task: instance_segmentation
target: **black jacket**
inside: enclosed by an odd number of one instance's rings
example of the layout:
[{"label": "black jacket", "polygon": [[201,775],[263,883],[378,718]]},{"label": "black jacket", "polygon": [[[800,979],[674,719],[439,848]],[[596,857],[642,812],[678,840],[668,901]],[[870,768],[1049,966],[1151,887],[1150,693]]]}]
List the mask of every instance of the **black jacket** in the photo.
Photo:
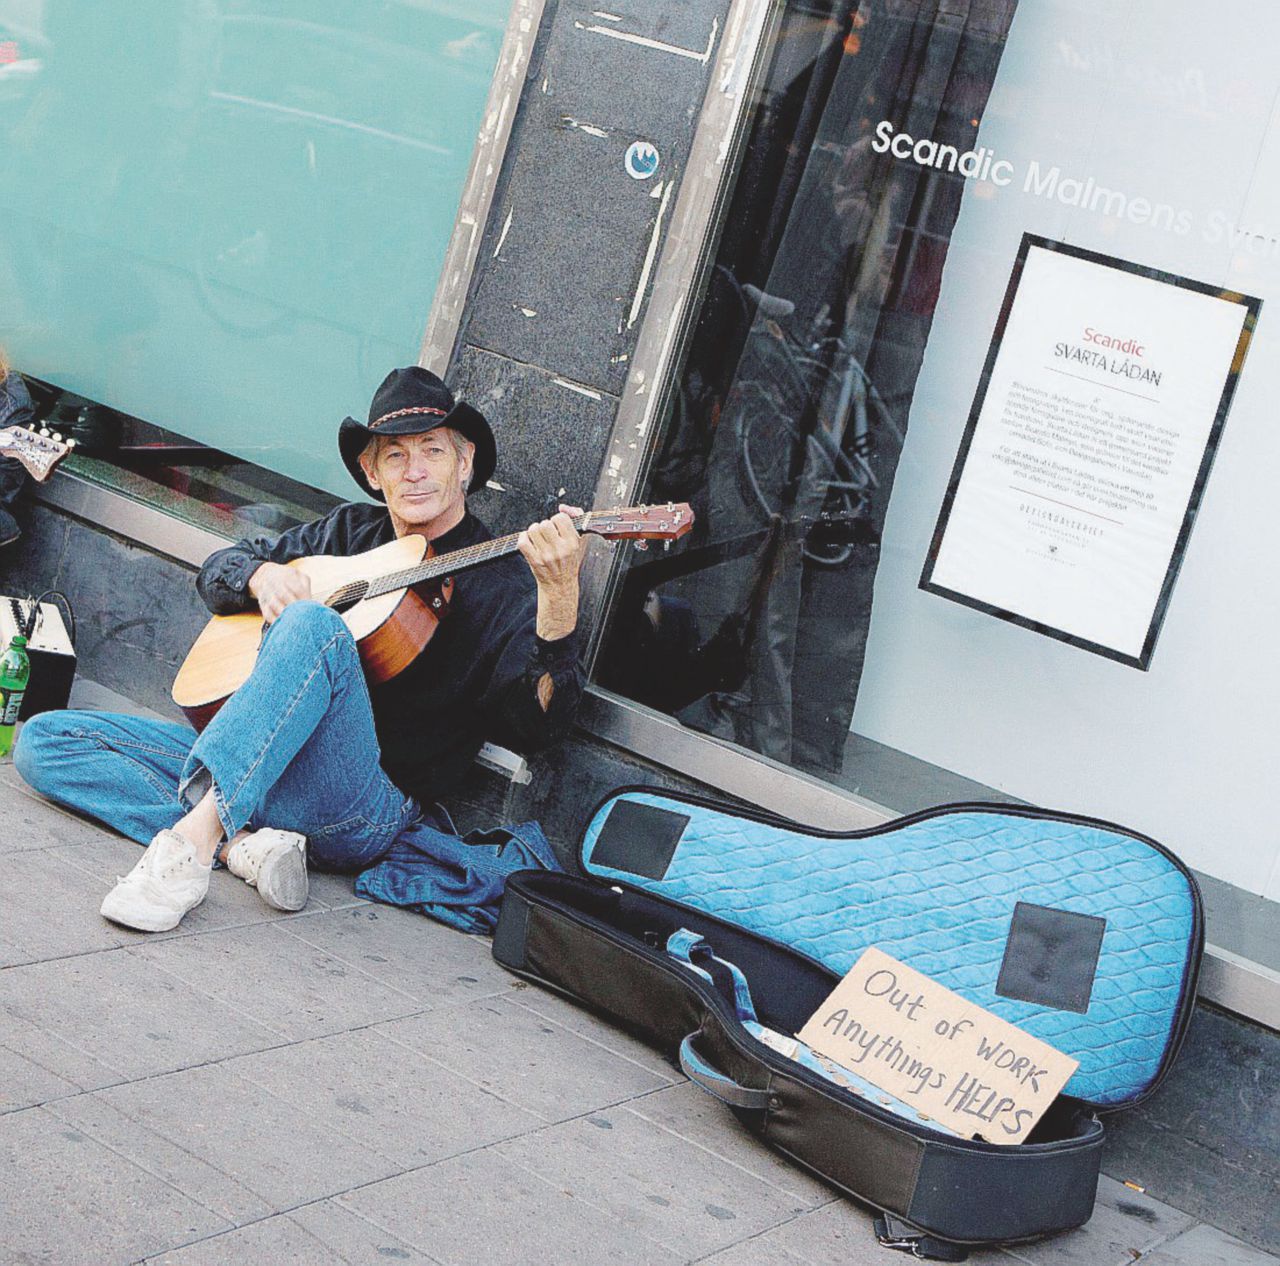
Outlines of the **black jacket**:
[{"label": "black jacket", "polygon": [[[517,552],[455,576],[451,608],[424,652],[403,672],[370,691],[383,768],[400,789],[426,805],[451,789],[461,779],[485,739],[528,753],[553,743],[567,730],[582,693],[584,675],[578,662],[575,634],[550,643],[536,636],[536,585],[524,558]],[[205,562],[196,581],[200,595],[213,614],[233,614],[255,606],[246,586],[251,576],[264,561],[281,563],[312,554],[350,556],[394,540],[394,531],[386,508],[367,504],[343,504],[323,518],[276,536],[262,534],[212,554]],[[469,512],[461,523],[432,543],[439,555],[491,538],[487,528]],[[537,698],[537,684],[545,673],[551,676],[554,694],[545,712]]]}]

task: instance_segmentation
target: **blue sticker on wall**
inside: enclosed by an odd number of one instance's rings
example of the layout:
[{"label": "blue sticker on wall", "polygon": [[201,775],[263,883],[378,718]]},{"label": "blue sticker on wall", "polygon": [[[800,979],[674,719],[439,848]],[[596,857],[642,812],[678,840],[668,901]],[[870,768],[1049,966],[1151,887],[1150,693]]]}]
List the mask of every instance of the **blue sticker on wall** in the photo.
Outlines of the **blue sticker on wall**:
[{"label": "blue sticker on wall", "polygon": [[651,178],[657,171],[660,160],[659,154],[655,146],[648,142],[636,141],[631,144],[626,152],[624,163],[628,175],[637,180],[645,180]]}]

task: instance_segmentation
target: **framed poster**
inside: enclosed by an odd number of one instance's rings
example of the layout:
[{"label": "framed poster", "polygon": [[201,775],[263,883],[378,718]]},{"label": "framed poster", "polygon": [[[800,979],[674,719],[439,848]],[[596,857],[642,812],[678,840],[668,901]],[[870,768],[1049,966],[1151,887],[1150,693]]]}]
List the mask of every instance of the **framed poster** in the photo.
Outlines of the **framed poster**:
[{"label": "framed poster", "polygon": [[920,581],[922,589],[1143,670],[1148,667],[1261,305],[1260,300],[1050,240],[1024,234]]}]

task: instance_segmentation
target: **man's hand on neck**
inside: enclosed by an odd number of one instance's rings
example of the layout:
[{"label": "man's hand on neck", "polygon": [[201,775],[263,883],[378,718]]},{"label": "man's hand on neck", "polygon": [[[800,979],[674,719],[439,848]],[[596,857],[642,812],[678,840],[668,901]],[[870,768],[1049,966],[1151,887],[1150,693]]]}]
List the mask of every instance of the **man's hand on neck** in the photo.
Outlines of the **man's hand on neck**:
[{"label": "man's hand on neck", "polygon": [[582,509],[562,505],[559,513],[552,518],[533,524],[519,536],[518,547],[533,572],[537,586],[537,607],[536,632],[544,641],[555,641],[567,636],[576,628],[579,603],[579,573],[585,542],[573,526],[572,518],[582,514]]}]

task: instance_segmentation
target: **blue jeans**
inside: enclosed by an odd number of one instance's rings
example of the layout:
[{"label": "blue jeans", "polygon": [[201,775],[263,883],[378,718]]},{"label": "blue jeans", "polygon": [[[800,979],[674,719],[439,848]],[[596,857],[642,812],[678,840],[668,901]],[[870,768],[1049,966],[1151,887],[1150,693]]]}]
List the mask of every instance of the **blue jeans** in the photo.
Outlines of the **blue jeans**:
[{"label": "blue jeans", "polygon": [[387,852],[403,829],[427,815],[383,773],[368,692],[354,639],[337,613],[316,602],[292,603],[267,630],[253,673],[199,736],[185,725],[108,713],[69,711],[44,713],[23,724],[14,754],[15,767],[29,784],[48,798],[94,817],[143,844],[174,823],[212,787],[218,812],[228,840],[245,826],[297,830],[308,837],[310,860],[321,869],[352,871],[367,868]]}]

